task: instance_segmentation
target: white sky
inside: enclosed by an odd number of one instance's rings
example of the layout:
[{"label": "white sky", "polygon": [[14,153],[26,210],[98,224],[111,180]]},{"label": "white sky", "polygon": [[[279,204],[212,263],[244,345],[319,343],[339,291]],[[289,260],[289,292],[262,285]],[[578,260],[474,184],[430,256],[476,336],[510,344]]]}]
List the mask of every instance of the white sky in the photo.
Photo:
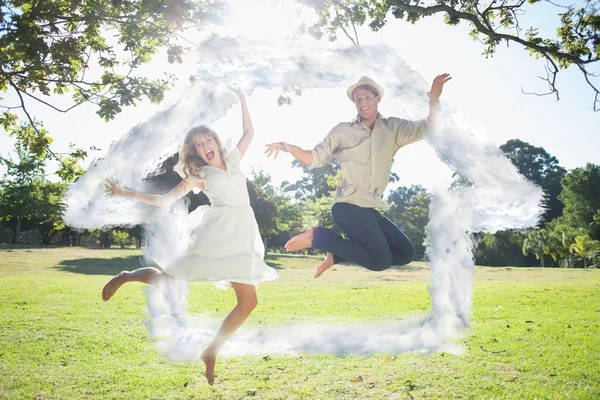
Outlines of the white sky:
[{"label": "white sky", "polygon": [[[390,17],[387,26],[376,34],[361,28],[359,35],[362,45],[382,42],[395,48],[398,55],[428,80],[443,72],[450,72],[454,79],[446,85],[442,100],[456,108],[480,133],[499,145],[514,137],[544,148],[559,159],[561,165],[569,169],[583,166],[587,162],[600,164],[600,114],[591,111],[592,93],[577,70],[570,70],[559,73],[558,84],[562,99],[558,102],[551,96],[541,97],[521,95],[521,86],[530,91],[545,91],[545,86],[536,76],[544,74],[543,63],[532,58],[520,47],[512,44],[510,48],[500,47],[495,58],[487,59],[481,55],[483,46],[467,37],[468,26],[449,27],[439,17],[430,17],[414,25],[398,21]],[[320,141],[336,123],[353,119],[355,108],[346,97],[344,88],[320,90],[306,90],[291,106],[273,107],[280,92],[259,90],[247,97],[256,132],[255,141],[245,160],[246,172],[255,167],[272,174],[275,182],[298,179],[299,172],[291,168],[291,156],[283,154],[276,160],[267,159],[261,154],[265,143],[282,140],[309,148]],[[179,75],[179,84],[161,105],[142,104],[125,110],[113,121],[106,123],[96,115],[94,106],[82,106],[64,115],[28,101],[30,112],[43,122],[55,140],[52,147],[56,152],[66,151],[69,141],[86,148],[92,144],[106,152],[110,144],[132,128],[179,98],[197,61],[195,55],[189,54],[184,65],[169,65],[159,57],[142,71],[146,74],[159,77],[166,71]],[[227,18],[227,26],[220,31],[254,38],[267,37],[287,32],[293,27],[294,10],[279,2],[279,7],[254,6],[255,2],[236,2],[236,14]],[[449,180],[449,173],[424,141],[404,148],[397,154],[393,171],[400,175],[402,185],[421,184],[429,188],[436,182]],[[222,136],[237,139],[241,133],[240,107],[236,107],[212,127]],[[531,22],[547,30],[555,10],[536,13]],[[0,131],[0,153],[5,156],[12,148],[13,141]],[[383,115],[403,117],[386,107],[385,97],[379,107]],[[351,43],[341,34],[337,40],[344,47]],[[56,103],[70,104],[69,99],[52,99]],[[7,100],[15,104],[15,95],[6,95]]]}]

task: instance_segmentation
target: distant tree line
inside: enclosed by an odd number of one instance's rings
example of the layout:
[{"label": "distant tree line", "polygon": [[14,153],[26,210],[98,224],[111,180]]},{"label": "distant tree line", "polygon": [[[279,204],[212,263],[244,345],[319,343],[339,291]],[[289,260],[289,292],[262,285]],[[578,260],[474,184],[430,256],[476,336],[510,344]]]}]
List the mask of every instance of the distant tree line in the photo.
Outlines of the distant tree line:
[{"label": "distant tree line", "polygon": [[[523,175],[541,187],[546,193],[544,214],[538,226],[526,231],[505,230],[494,234],[475,233],[476,247],[474,251],[477,264],[493,266],[529,266],[598,267],[600,260],[600,166],[591,164],[569,171],[560,166],[558,160],[543,149],[515,139],[499,147]],[[143,247],[143,227],[115,227],[106,231],[100,230],[75,231],[65,224],[62,218],[65,206],[62,200],[69,185],[77,176],[55,182],[48,180],[45,172],[47,157],[39,157],[17,142],[12,156],[0,159],[6,170],[0,182],[0,243],[32,243],[76,246],[115,247]],[[338,230],[332,220],[330,210],[334,192],[342,178],[339,166],[334,163],[318,169],[310,170],[294,160],[293,167],[302,169],[301,178],[294,182],[284,182],[277,187],[265,171],[254,171],[247,183],[251,202],[264,244],[269,251],[283,251],[283,245],[292,235],[318,225]],[[424,259],[426,231],[431,194],[419,184],[408,187],[400,186],[389,192],[386,198],[388,206],[385,215],[400,226],[415,245],[417,261]],[[181,178],[172,170],[178,158],[174,155],[163,163],[154,174],[147,177],[158,192],[166,192],[180,182]],[[191,211],[197,207],[210,205],[210,200],[203,194],[197,195],[190,193],[184,200]],[[393,173],[389,180],[396,183],[400,178]]]}]

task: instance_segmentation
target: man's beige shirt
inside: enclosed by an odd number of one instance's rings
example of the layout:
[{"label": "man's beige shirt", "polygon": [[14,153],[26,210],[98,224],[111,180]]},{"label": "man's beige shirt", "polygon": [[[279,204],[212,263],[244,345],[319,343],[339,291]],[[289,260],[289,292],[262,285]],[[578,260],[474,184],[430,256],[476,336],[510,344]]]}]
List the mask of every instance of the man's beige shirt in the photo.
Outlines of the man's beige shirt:
[{"label": "man's beige shirt", "polygon": [[344,202],[367,208],[387,208],[382,198],[389,181],[393,157],[400,148],[420,140],[431,125],[427,120],[412,121],[393,117],[385,118],[379,114],[372,131],[357,118],[351,122],[341,123],[333,128],[323,141],[312,150],[312,163],[310,169],[323,166],[334,157],[340,165],[344,178],[341,185],[337,188],[333,203]]}]

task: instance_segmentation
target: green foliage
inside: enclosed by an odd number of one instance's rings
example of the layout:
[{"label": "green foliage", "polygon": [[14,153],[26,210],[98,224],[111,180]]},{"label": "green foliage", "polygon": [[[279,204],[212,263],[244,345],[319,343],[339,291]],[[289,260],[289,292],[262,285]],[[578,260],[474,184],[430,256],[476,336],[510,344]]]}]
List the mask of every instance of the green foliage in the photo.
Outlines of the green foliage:
[{"label": "green foliage", "polygon": [[45,181],[41,188],[43,199],[39,204],[36,215],[37,228],[41,237],[41,244],[48,244],[54,235],[68,228],[62,218],[66,207],[63,200],[68,188],[66,183],[60,182],[55,182]]},{"label": "green foliage", "polygon": [[265,247],[280,247],[284,245],[286,241],[290,239],[291,235],[299,232],[302,228],[302,220],[301,211],[299,205],[291,200],[288,195],[281,190],[274,187],[271,181],[271,176],[261,171],[252,171],[252,181],[248,181],[248,187],[250,196],[251,204],[253,208]]},{"label": "green foliage", "polygon": [[544,229],[536,229],[529,231],[526,239],[524,240],[522,250],[525,256],[532,252],[540,262],[542,267],[545,267],[545,262],[544,255],[551,255],[555,262],[557,259],[557,253],[551,249],[551,243],[548,231]]},{"label": "green foliage", "polygon": [[[180,31],[211,19],[221,6],[219,0],[136,0],[132,1],[98,0],[71,1],[67,0],[5,0],[0,3],[0,94],[11,90],[19,99],[18,105],[5,104],[0,96],[0,105],[6,109],[0,119],[0,123],[7,132],[41,158],[47,150],[58,159],[49,147],[52,139],[42,125],[28,111],[28,101],[38,102],[61,112],[66,112],[83,103],[96,104],[98,115],[107,121],[114,118],[124,108],[145,99],[153,103],[159,103],[176,77],[167,74],[165,78],[152,80],[133,74],[137,68],[149,62],[159,50],[166,49],[169,62],[181,62],[184,49],[177,41]],[[86,154],[81,150],[73,150],[62,162],[62,170],[59,175],[65,179],[72,179],[80,173],[76,164]],[[72,105],[63,109],[51,104],[46,98],[53,94],[61,95],[71,93]],[[20,109],[27,117],[24,123],[19,124],[14,109]]]},{"label": "green foliage", "polygon": [[276,221],[277,214],[276,206],[272,199],[269,198],[268,195],[256,187],[252,181],[247,181],[247,185],[250,198],[250,202],[258,225],[261,236],[266,247],[268,243],[268,237],[276,233],[277,226]]},{"label": "green foliage", "polygon": [[113,229],[110,234],[111,236],[112,242],[115,243],[122,249],[131,244],[132,244],[132,242],[129,234],[127,231],[118,229]]},{"label": "green foliage", "polygon": [[303,176],[294,183],[291,184],[286,181],[282,182],[281,187],[286,192],[294,192],[295,199],[300,200],[305,200],[311,198],[317,198],[331,194],[336,188],[336,186],[331,186],[327,180],[327,176],[336,176],[340,169],[338,164],[335,162],[329,163],[320,168],[310,169],[296,160],[293,160],[292,167],[301,168],[303,172]]},{"label": "green foliage", "polygon": [[518,139],[513,139],[500,146],[500,149],[511,162],[517,167],[518,171],[528,179],[540,186],[546,194],[545,203],[546,210],[541,220],[541,223],[548,222],[562,214],[562,203],[557,199],[562,189],[561,184],[561,180],[566,173],[565,169],[559,165],[559,161],[555,157],[548,154],[544,148],[531,145]]},{"label": "green foliage", "polygon": [[532,265],[523,254],[522,249],[526,235],[517,231],[511,230],[504,231],[499,231],[493,234],[489,233],[484,233],[480,234],[476,244],[475,257],[477,265],[496,266],[527,266]]},{"label": "green foliage", "polygon": [[584,268],[588,268],[588,260],[591,256],[600,251],[600,241],[590,239],[590,237],[586,235],[579,235],[575,237],[575,242],[569,246],[569,250],[581,256],[584,262]]},{"label": "green foliage", "polygon": [[67,189],[67,184],[59,182],[51,182],[45,179],[45,159],[41,159],[29,152],[26,146],[18,142],[15,145],[15,153],[18,159],[0,157],[0,164],[5,165],[7,170],[0,184],[0,222],[9,227],[13,232],[13,243],[21,239],[21,232],[37,227],[41,236],[42,244],[47,244],[54,234],[65,228],[62,218],[64,207],[62,200]]},{"label": "green foliage", "polygon": [[564,218],[560,217],[546,224],[546,226],[550,234],[551,245],[561,257],[566,257],[567,263],[567,267],[572,268],[576,266],[573,254],[570,250],[570,247],[575,241],[576,236],[587,234],[587,230],[582,228],[576,228],[564,223]]},{"label": "green foliage", "polygon": [[387,203],[391,206],[385,214],[388,218],[398,225],[412,242],[415,248],[415,254],[414,259],[418,260],[423,258],[425,250],[426,227],[429,221],[429,217],[428,213],[431,196],[424,187],[417,185],[413,185],[409,188],[405,187],[399,187],[390,193],[387,199]]},{"label": "green foliage", "polygon": [[333,192],[320,197],[306,199],[302,203],[302,218],[304,230],[310,229],[314,227],[319,226],[330,229],[342,235],[342,231],[337,226],[333,220],[331,212],[331,209],[333,201]]},{"label": "green foliage", "polygon": [[561,182],[563,189],[559,197],[564,205],[562,221],[569,226],[576,228],[581,228],[586,229],[592,239],[600,239],[600,225],[594,223],[594,217],[600,208],[600,166],[594,164],[588,163],[585,167],[572,170],[563,178]]},{"label": "green foliage", "polygon": [[[390,22],[391,17],[411,23],[415,23],[424,17],[436,14],[444,15],[445,24],[456,25],[462,22],[468,23],[471,28],[468,36],[484,45],[483,56],[492,57],[501,43],[514,43],[525,48],[532,57],[546,60],[547,78],[541,78],[547,82],[550,94],[559,95],[556,85],[556,77],[559,71],[574,64],[582,73],[585,81],[593,91],[593,110],[600,111],[600,93],[596,75],[590,68],[598,62],[600,51],[600,17],[599,12],[600,2],[596,0],[584,0],[578,4],[562,6],[549,1],[535,1],[511,0],[500,2],[487,2],[444,0],[429,0],[424,2],[415,0],[299,0],[297,1],[312,8],[317,12],[317,22],[305,30],[316,38],[326,37],[332,41],[338,39],[338,32],[342,32],[356,47],[360,48],[355,28],[366,24],[375,32]],[[529,27],[523,36],[519,19],[527,12],[536,12],[538,3],[556,7],[557,21],[554,36],[542,37],[537,27]]]}]

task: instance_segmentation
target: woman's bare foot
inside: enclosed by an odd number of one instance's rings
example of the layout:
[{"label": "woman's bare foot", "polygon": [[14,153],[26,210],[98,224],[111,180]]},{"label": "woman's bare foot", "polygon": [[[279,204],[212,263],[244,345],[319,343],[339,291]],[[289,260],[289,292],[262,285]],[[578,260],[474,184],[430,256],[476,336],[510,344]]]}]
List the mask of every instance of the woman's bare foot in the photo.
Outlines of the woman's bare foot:
[{"label": "woman's bare foot", "polygon": [[205,351],[201,354],[201,358],[204,363],[206,367],[205,374],[208,384],[212,386],[214,383],[215,374],[214,373],[214,369],[216,361],[216,356],[212,353]]},{"label": "woman's bare foot", "polygon": [[334,265],[334,257],[332,253],[328,252],[327,253],[326,257],[324,260],[318,267],[316,272],[314,276],[314,278],[316,278],[320,277],[322,273],[330,268]]},{"label": "woman's bare foot", "polygon": [[297,251],[305,249],[312,247],[312,243],[313,235],[314,228],[295,236],[288,241],[285,245],[286,251],[290,252]]},{"label": "woman's bare foot", "polygon": [[122,271],[121,273],[110,280],[104,287],[102,293],[102,299],[107,302],[116,292],[125,281],[125,276],[130,272],[126,271]]}]

